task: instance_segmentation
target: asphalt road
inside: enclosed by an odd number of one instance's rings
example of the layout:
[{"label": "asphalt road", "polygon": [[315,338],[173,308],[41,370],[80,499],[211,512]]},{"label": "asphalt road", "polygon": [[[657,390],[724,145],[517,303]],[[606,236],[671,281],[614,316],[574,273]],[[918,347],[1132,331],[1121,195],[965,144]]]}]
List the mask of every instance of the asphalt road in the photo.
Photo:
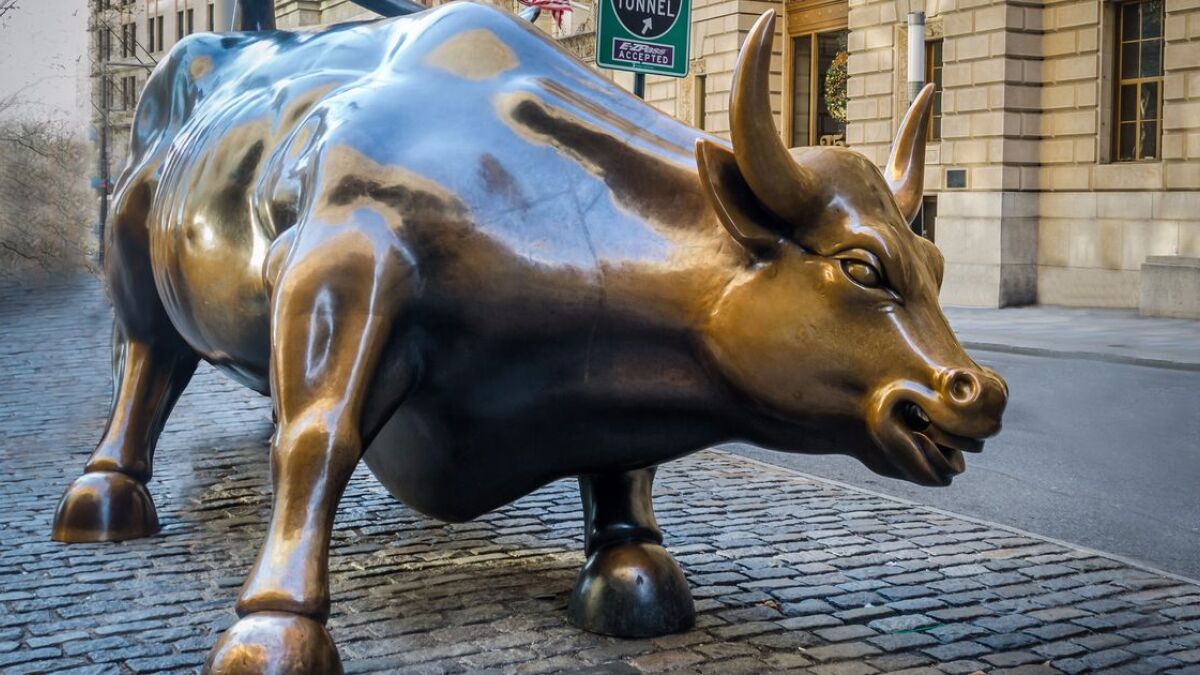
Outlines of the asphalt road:
[{"label": "asphalt road", "polygon": [[847,457],[789,455],[741,445],[728,447],[742,454],[808,473],[1126,557],[1171,572],[1200,580],[1200,372],[1110,363],[1080,359],[976,351],[975,359],[998,370],[1009,381],[1010,399],[1002,433],[989,441],[981,455],[967,455],[967,471],[946,488],[926,488],[874,475],[855,460]]}]

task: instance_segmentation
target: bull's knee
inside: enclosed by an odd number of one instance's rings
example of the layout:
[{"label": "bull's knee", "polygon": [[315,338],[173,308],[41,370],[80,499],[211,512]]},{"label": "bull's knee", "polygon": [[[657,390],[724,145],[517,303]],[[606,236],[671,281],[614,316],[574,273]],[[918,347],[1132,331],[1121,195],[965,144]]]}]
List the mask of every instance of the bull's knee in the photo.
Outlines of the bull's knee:
[{"label": "bull's knee", "polygon": [[312,618],[284,612],[261,612],[245,616],[227,630],[210,652],[203,669],[204,674],[219,675],[258,675],[262,674],[321,675],[343,673],[336,645],[323,625]]},{"label": "bull's knee", "polygon": [[122,473],[111,471],[92,471],[81,476],[70,485],[63,496],[56,512],[51,538],[59,542],[78,543],[127,540],[150,536],[158,531],[159,523],[154,504],[144,484],[134,478]]}]

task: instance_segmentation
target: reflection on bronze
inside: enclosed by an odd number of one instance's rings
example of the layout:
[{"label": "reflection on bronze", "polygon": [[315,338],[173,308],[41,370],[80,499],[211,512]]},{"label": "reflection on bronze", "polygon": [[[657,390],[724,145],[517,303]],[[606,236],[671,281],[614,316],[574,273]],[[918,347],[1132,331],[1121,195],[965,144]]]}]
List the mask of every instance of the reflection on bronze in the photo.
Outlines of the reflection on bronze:
[{"label": "reflection on bronze", "polygon": [[664,548],[651,503],[653,466],[714,444],[739,438],[786,452],[850,454],[883,475],[945,486],[999,426],[1007,394],[1003,380],[965,355],[938,306],[942,256],[907,226],[920,199],[928,89],[902,122],[886,176],[862,156],[840,147],[785,149],[773,125],[766,89],[774,13],[761,17],[743,47],[731,100],[733,144],[685,126],[620,90],[520,20],[484,6],[456,3],[406,18],[338,26],[320,32],[200,35],[184,39],[156,69],[137,112],[129,166],[119,182],[106,272],[116,312],[116,394],[109,425],[83,476],[64,495],[53,534],[59,541],[95,541],[149,535],[158,524],[145,485],[158,432],[201,357],[274,401],[278,424],[271,445],[274,506],[263,547],[236,604],[240,619],[209,656],[209,672],[324,672],[338,668],[336,649],[323,628],[330,609],[327,556],[337,501],[361,458],[397,499],[448,522],[469,520],[561,477],[580,476],[588,556],[570,601],[570,618],[588,630],[630,637],[688,629],[695,613],[683,574]]}]

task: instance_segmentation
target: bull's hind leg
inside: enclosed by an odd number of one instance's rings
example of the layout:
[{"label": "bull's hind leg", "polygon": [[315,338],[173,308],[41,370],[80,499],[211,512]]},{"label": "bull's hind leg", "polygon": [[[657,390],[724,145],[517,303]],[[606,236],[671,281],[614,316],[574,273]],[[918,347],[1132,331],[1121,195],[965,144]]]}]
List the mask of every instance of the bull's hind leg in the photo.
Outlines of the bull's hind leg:
[{"label": "bull's hind leg", "polygon": [[106,274],[114,304],[113,357],[114,398],[103,437],[86,465],[84,474],[69,486],[58,507],[51,536],[56,540],[66,542],[118,541],[148,536],[156,532],[159,526],[154,504],[145,486],[152,473],[152,457],[157,439],[173,406],[193,375],[199,358],[177,333],[162,307],[151,274],[147,246],[146,217],[150,189],[135,178],[117,196]]},{"label": "bull's hind leg", "polygon": [[274,286],[272,302],[272,387],[279,423],[270,448],[274,503],[267,537],[236,605],[240,620],[225,633],[209,655],[204,671],[212,673],[340,673],[339,653],[324,626],[330,610],[328,559],[331,534],[338,502],[371,436],[411,383],[410,370],[398,363],[382,363],[391,334],[415,284],[405,255],[386,228],[336,227],[310,222],[298,236]]},{"label": "bull's hind leg", "polygon": [[652,487],[655,470],[651,469],[580,477],[580,483],[585,519],[586,563],[579,575],[569,602],[569,612],[572,623],[591,632],[622,637],[650,637],[686,631],[695,624],[695,609],[688,585],[678,565],[661,544],[663,539],[653,512]]}]

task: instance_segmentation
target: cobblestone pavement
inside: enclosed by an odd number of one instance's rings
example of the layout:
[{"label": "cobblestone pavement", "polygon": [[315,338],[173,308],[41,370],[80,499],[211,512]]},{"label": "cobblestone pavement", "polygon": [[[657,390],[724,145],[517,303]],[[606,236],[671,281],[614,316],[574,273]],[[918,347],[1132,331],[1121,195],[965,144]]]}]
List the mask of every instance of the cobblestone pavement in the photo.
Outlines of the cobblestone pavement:
[{"label": "cobblestone pavement", "polygon": [[[561,481],[475,522],[450,526],[434,522],[394,502],[364,469],[356,474],[342,502],[332,553],[333,615],[329,624],[350,672],[550,671],[739,673],[793,670],[812,673],[935,672],[1200,672],[1200,586],[1076,549],[719,453],[707,451],[665,467],[656,488],[659,517],[671,549],[688,575],[701,614],[695,631],[655,640],[619,640],[581,633],[566,622],[567,593],[582,561],[581,520],[574,483]],[[7,479],[0,484],[0,672],[195,672],[218,633],[232,623],[234,597],[260,542],[269,507],[266,448],[271,428],[267,403],[204,367],[185,394],[160,444],[153,491],[164,529],[154,538],[120,544],[66,546],[49,541],[52,512],[62,489],[76,476],[102,428],[108,397],[108,313],[94,284],[78,284],[38,293],[9,288],[0,293],[0,453]]]}]

